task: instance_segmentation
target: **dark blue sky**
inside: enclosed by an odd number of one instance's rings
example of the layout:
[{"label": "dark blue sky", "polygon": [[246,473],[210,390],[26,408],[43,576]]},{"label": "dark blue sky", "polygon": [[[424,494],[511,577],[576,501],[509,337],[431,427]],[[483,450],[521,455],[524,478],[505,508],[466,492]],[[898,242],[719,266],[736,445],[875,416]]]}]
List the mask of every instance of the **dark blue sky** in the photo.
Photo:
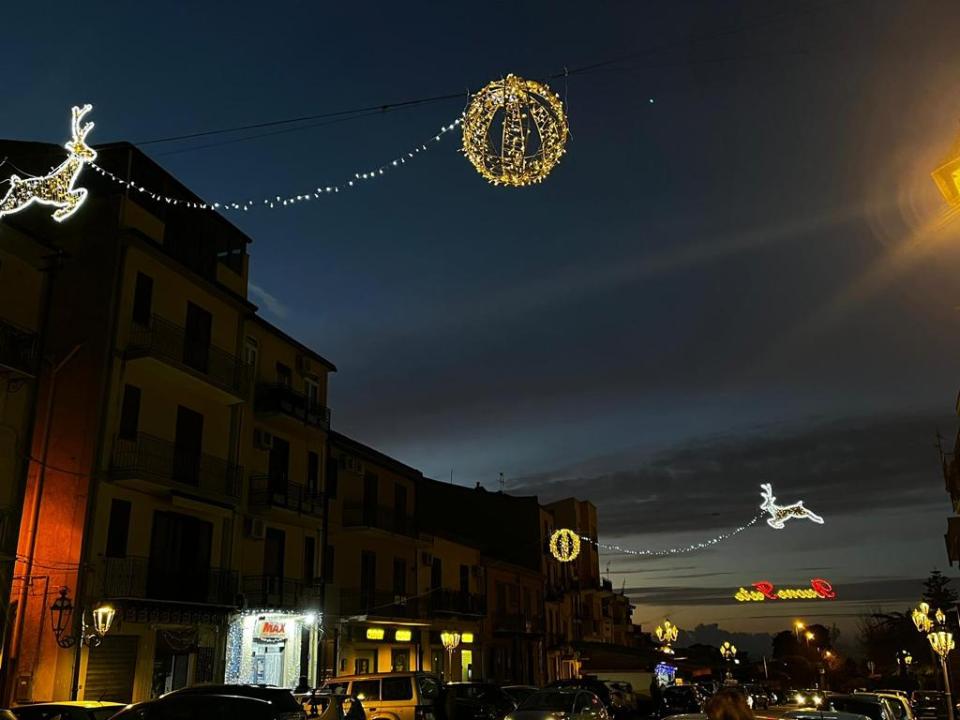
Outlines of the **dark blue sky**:
[{"label": "dark blue sky", "polygon": [[[659,547],[713,533],[752,517],[760,481],[772,481],[782,500],[803,497],[829,520],[823,528],[755,529],[727,545],[677,562],[614,561],[614,578],[642,600],[637,617],[647,623],[668,612],[684,626],[702,620],[754,631],[782,624],[727,601],[736,586],[762,577],[794,585],[819,571],[856,602],[831,606],[836,615],[913,600],[914,580],[945,561],[942,537],[948,505],[932,444],[935,429],[954,432],[953,401],[960,380],[957,229],[934,234],[922,230],[941,209],[928,171],[952,144],[960,111],[957,2],[479,3],[65,3],[59,16],[49,3],[19,3],[3,11],[1,136],[62,142],[71,103],[94,102],[95,142],[152,138],[476,89],[508,71],[534,78],[629,54],[625,62],[552,83],[568,100],[572,136],[565,160],[544,185],[523,190],[489,187],[459,154],[453,135],[400,171],[349,193],[288,210],[251,212],[234,220],[254,238],[251,279],[267,316],[339,364],[330,395],[336,427],[438,477],[495,487],[500,471],[517,490],[591,498],[599,505],[603,537]],[[291,193],[336,182],[397,156],[456,118],[465,103],[455,100],[229,145],[198,149],[209,141],[144,146],[156,160],[210,201]]]}]

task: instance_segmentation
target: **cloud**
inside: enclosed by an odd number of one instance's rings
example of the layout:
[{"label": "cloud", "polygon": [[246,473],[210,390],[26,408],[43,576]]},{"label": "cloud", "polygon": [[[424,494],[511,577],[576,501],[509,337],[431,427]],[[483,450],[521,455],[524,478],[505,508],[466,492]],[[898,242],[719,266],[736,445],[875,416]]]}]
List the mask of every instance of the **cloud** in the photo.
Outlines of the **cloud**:
[{"label": "cloud", "polygon": [[287,317],[288,309],[278,298],[261,287],[251,282],[248,286],[251,294],[266,307],[267,311],[276,317],[283,318]]},{"label": "cloud", "polygon": [[874,510],[915,510],[944,505],[938,458],[932,445],[936,428],[952,425],[953,418],[930,414],[847,419],[778,430],[701,438],[646,457],[629,459],[619,454],[604,471],[602,460],[590,462],[593,473],[563,470],[540,473],[514,481],[508,489],[518,494],[538,494],[544,502],[570,496],[588,497],[599,509],[601,537],[722,530],[745,521],[758,510],[760,482],[771,482],[781,504],[803,498],[809,508],[829,519]]}]

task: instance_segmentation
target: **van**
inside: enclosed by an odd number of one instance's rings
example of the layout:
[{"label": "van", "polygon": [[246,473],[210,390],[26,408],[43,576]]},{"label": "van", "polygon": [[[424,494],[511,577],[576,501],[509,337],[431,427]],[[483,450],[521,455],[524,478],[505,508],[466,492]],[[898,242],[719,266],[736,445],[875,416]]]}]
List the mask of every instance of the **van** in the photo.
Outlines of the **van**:
[{"label": "van", "polygon": [[367,720],[435,720],[434,703],[441,694],[442,683],[437,676],[419,672],[338,676],[325,681],[317,693],[357,698],[362,704]]}]

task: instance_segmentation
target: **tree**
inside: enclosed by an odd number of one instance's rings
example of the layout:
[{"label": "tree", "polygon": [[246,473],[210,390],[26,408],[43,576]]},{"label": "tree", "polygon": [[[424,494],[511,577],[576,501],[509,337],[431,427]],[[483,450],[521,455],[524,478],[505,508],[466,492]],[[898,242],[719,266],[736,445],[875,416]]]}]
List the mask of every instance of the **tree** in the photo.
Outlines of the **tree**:
[{"label": "tree", "polygon": [[950,586],[952,579],[945,576],[938,570],[933,570],[928,578],[924,583],[923,598],[933,609],[941,609],[949,615],[956,606],[958,601],[958,592]]}]

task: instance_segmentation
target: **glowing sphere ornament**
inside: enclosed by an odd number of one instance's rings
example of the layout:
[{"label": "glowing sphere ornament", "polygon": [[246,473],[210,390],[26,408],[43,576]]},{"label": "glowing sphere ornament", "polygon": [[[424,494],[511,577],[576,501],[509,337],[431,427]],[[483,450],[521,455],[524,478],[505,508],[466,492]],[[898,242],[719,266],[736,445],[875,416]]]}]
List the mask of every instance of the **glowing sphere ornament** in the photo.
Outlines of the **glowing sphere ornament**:
[{"label": "glowing sphere ornament", "polygon": [[541,182],[552,171],[565,151],[568,127],[562,101],[547,85],[509,74],[505,79],[492,81],[473,97],[463,119],[463,152],[479,173],[494,185],[523,186]]},{"label": "glowing sphere ornament", "polygon": [[577,533],[569,529],[557,529],[550,537],[549,546],[550,551],[554,558],[561,562],[570,562],[574,560],[578,557],[580,550],[580,538]]},{"label": "glowing sphere ornament", "polygon": [[12,175],[9,180],[9,188],[6,194],[0,201],[0,217],[16,213],[36,203],[58,208],[52,213],[53,220],[63,222],[81,207],[88,194],[86,189],[73,187],[85,164],[90,163],[97,158],[97,152],[86,144],[86,137],[95,126],[92,122],[81,125],[82,118],[92,110],[92,105],[86,104],[82,108],[74,106],[72,110],[72,139],[64,145],[70,154],[64,161],[45,176],[25,178]]}]

